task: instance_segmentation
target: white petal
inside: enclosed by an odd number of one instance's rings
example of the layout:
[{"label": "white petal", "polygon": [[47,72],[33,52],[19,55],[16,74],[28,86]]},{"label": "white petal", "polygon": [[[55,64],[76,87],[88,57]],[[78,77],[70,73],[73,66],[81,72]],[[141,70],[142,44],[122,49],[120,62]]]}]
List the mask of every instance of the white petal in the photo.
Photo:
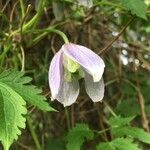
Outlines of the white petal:
[{"label": "white petal", "polygon": [[60,49],[60,51],[56,53],[51,62],[49,70],[49,85],[51,90],[52,100],[56,98],[55,97],[58,93],[61,85],[63,81],[62,82],[63,78],[63,61],[62,63],[63,59],[62,61],[63,57],[63,53]]},{"label": "white petal", "polygon": [[62,49],[63,49],[65,55],[67,56],[74,61],[81,65],[85,71],[89,73],[93,78],[94,82],[96,82],[100,80],[104,71],[105,64],[104,63],[104,62],[99,56],[89,49],[83,46],[70,43],[68,44],[63,45]]},{"label": "white petal", "polygon": [[61,88],[60,89],[59,93],[58,94],[56,97],[57,100],[65,106],[63,107],[68,106],[69,106],[75,102],[79,94],[79,84],[77,80],[72,80],[74,81],[70,82],[64,80],[64,81]]},{"label": "white petal", "polygon": [[104,96],[104,82],[102,77],[101,80],[97,82],[93,82],[92,78],[89,74],[85,74],[85,88],[87,93],[92,100],[93,102],[97,102],[102,100]]}]

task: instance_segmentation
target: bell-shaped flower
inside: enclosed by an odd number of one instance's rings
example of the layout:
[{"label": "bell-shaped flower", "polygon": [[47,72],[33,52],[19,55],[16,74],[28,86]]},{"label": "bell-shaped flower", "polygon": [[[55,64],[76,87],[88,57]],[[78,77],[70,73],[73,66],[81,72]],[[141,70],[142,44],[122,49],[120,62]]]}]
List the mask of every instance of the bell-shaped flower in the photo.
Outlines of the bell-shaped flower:
[{"label": "bell-shaped flower", "polygon": [[75,102],[79,94],[79,79],[84,78],[85,82],[85,88],[87,93],[91,99],[95,102],[101,101],[103,99],[104,93],[104,84],[102,76],[103,74],[105,65],[103,61],[99,56],[89,49],[83,46],[74,44],[73,43],[69,43],[63,45],[60,50],[56,53],[51,62],[49,70],[49,83],[51,91],[52,99],[52,100],[56,99],[65,106],[69,106]]}]

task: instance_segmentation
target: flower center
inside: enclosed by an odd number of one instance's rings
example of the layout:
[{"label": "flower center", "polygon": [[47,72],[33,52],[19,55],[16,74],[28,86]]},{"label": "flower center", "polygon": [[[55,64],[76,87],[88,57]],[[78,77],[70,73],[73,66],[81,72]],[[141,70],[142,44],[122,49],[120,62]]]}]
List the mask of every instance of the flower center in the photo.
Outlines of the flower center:
[{"label": "flower center", "polygon": [[65,60],[65,66],[69,72],[74,73],[80,68],[80,65],[72,60],[68,58]]},{"label": "flower center", "polygon": [[64,60],[64,77],[66,81],[70,82],[74,79],[81,80],[79,79],[84,78],[84,73],[82,69],[79,64],[67,57],[65,57]]}]

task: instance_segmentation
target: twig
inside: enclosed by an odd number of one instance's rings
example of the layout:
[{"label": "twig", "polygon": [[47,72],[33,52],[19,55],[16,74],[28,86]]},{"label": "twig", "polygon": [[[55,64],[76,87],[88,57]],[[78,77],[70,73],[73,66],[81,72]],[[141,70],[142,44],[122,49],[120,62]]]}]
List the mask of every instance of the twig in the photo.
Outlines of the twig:
[{"label": "twig", "polygon": [[150,130],[148,125],[148,121],[145,110],[145,105],[143,96],[140,90],[140,87],[138,81],[137,83],[138,79],[137,81],[136,79],[137,85],[134,85],[133,83],[126,79],[124,79],[124,81],[130,84],[136,91],[138,95],[138,99],[140,106],[141,111],[142,123],[144,130],[145,128],[148,133]]},{"label": "twig", "polygon": [[113,117],[117,117],[117,116],[110,106],[104,101],[103,102],[104,104],[109,111],[112,115]]},{"label": "twig", "polygon": [[143,128],[148,132],[150,132],[149,125],[148,126],[149,122],[146,115],[145,109],[145,105],[143,96],[139,88],[138,89],[138,98],[141,110],[142,122]]},{"label": "twig", "polygon": [[102,130],[98,132],[99,134],[99,132],[102,133],[103,133],[103,137],[105,141],[108,141],[106,131],[108,130],[105,129],[104,122],[103,118],[104,118],[102,113],[101,110],[103,109],[101,109],[99,104],[96,104],[96,106],[99,117],[98,116],[99,121],[99,125],[101,129]]},{"label": "twig", "polygon": [[4,6],[1,11],[2,14],[11,0],[7,0]]},{"label": "twig", "polygon": [[[143,95],[140,89],[140,84],[136,70],[135,72],[136,81],[137,91],[138,100],[140,107],[141,113],[142,125],[144,129],[148,132],[150,132],[149,123],[145,110],[145,103]],[[136,68],[136,64],[134,62],[134,68]],[[138,55],[138,52],[137,53]]]},{"label": "twig", "polygon": [[19,1],[16,1],[12,8],[12,10],[10,14],[10,23],[9,30],[11,31],[12,30],[12,26],[13,16],[15,9]]},{"label": "twig", "polygon": [[21,64],[22,66],[21,71],[24,71],[25,67],[25,55],[23,47],[20,45],[21,55],[22,55]]},{"label": "twig", "polygon": [[24,149],[29,150],[34,150],[29,147],[19,142],[17,142],[18,145]]},{"label": "twig", "polygon": [[30,3],[27,7],[26,11],[21,21],[20,28],[20,32],[22,37],[22,33],[24,22],[25,22],[27,17],[29,13],[31,8],[31,4]]},{"label": "twig", "polygon": [[118,40],[119,37],[123,34],[126,29],[132,22],[135,18],[134,15],[126,24],[115,38],[105,47],[101,50],[99,51],[98,55],[99,55],[108,51],[112,45],[116,40]]}]

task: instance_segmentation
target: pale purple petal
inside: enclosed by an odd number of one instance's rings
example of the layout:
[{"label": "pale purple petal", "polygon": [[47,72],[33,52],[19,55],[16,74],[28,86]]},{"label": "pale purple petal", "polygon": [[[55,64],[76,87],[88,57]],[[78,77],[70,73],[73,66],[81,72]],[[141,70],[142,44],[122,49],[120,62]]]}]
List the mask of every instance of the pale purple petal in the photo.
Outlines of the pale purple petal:
[{"label": "pale purple petal", "polygon": [[72,82],[68,82],[64,80],[64,81],[60,90],[57,96],[56,97],[57,100],[65,106],[63,107],[68,106],[69,106],[75,102],[79,94],[79,84],[77,80],[73,80]]},{"label": "pale purple petal", "polygon": [[68,44],[63,45],[62,49],[63,49],[65,55],[72,59],[73,60],[81,65],[93,78],[94,82],[96,82],[100,80],[104,71],[104,69],[105,65],[103,61],[99,56],[89,49],[83,46],[70,43]]},{"label": "pale purple petal", "polygon": [[58,93],[60,88],[63,81],[62,82],[63,76],[63,53],[60,49],[60,51],[56,53],[51,62],[49,70],[49,85],[51,90],[52,100],[55,99],[55,98]]},{"label": "pale purple petal", "polygon": [[92,100],[93,102],[97,102],[102,100],[104,96],[104,83],[103,78],[99,79],[101,80],[97,82],[93,82],[92,78],[89,74],[85,74],[85,88],[87,93]]}]

